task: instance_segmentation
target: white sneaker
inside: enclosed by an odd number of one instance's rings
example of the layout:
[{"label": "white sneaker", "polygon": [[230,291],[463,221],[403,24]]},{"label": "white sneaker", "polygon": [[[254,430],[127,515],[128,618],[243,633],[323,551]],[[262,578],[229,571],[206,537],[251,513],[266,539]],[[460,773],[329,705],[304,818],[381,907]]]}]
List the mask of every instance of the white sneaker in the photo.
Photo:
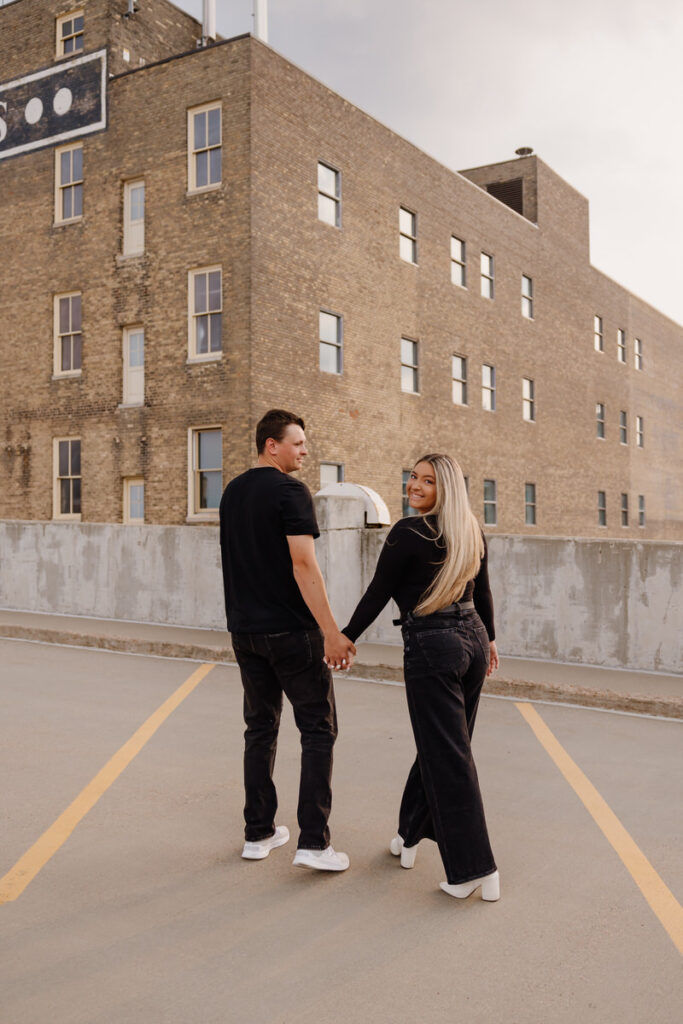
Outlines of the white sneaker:
[{"label": "white sneaker", "polygon": [[319,870],[336,871],[345,871],[349,866],[349,857],[344,853],[336,852],[330,844],[325,850],[309,849],[297,849],[292,865],[308,867]]},{"label": "white sneaker", "polygon": [[255,860],[267,858],[271,850],[287,843],[290,837],[289,831],[286,826],[276,826],[274,834],[270,837],[258,841],[250,842],[245,842],[242,853],[242,858]]}]

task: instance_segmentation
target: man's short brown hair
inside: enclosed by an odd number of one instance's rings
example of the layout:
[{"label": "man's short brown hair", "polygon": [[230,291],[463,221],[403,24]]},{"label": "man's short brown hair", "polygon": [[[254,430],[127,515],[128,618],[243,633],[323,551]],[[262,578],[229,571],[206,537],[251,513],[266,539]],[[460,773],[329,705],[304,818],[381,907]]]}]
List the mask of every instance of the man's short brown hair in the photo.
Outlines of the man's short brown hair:
[{"label": "man's short brown hair", "polygon": [[291,424],[297,425],[304,429],[304,420],[292,413],[281,409],[271,409],[259,421],[256,428],[256,444],[258,455],[265,450],[266,439],[272,438],[280,443],[284,435],[287,427]]}]

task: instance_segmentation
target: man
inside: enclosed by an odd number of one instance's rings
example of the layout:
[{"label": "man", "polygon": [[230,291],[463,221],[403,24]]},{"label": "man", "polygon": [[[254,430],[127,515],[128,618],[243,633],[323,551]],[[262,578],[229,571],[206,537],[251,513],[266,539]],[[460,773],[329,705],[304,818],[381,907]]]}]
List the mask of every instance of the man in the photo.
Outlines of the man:
[{"label": "man", "polygon": [[302,753],[298,813],[300,832],[294,864],[321,870],[344,871],[349,865],[348,857],[331,847],[328,823],[331,806],[332,749],[338,732],[331,669],[351,666],[356,647],[340,632],[330,609],[323,578],[315,556],[314,540],[319,534],[311,495],[305,484],[289,475],[300,469],[307,452],[303,419],[277,408],[266,413],[256,427],[257,465],[229,482],[220,505],[220,533],[227,621],[244,688],[245,746],[244,762],[246,839],[242,855],[246,859],[262,859],[289,840],[288,828],[273,823],[278,801],[272,778],[284,691],[290,701],[301,736]]}]

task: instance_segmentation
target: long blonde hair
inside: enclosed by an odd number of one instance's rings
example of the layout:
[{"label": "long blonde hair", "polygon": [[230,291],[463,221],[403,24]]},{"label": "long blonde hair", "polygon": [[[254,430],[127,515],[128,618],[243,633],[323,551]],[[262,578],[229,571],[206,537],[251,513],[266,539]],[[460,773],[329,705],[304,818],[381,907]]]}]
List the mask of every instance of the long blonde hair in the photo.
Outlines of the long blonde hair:
[{"label": "long blonde hair", "polygon": [[427,461],[434,470],[436,485],[436,502],[428,514],[436,515],[437,521],[433,540],[445,542],[446,554],[443,564],[432,583],[422,596],[415,610],[418,615],[426,615],[439,610],[460,599],[468,582],[476,576],[484,553],[483,536],[478,522],[471,509],[463,475],[460,466],[451,456],[444,454],[426,454],[417,460],[415,465]]}]

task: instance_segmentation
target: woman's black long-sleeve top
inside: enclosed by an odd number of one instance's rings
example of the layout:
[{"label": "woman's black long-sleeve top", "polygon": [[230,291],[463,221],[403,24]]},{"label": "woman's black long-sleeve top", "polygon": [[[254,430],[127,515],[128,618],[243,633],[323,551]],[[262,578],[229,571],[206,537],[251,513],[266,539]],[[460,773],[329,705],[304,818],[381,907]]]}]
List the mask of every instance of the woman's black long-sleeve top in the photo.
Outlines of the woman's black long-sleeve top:
[{"label": "woman's black long-sleeve top", "polygon": [[[342,631],[353,642],[376,619],[391,597],[398,603],[402,618],[409,611],[413,611],[434,579],[445,557],[445,540],[434,540],[436,515],[406,517],[398,521],[389,532],[379,557],[374,577],[356,608],[349,623]],[[495,638],[493,604],[488,577],[486,541],[484,537],[484,554],[477,576],[467,584],[460,601],[472,600],[492,642]]]}]

